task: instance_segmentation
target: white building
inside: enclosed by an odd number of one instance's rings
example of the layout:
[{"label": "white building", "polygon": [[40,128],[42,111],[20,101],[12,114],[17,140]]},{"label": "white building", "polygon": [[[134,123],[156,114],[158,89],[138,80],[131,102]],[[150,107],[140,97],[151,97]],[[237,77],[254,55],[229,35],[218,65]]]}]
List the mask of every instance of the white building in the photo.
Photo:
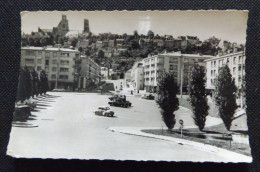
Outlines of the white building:
[{"label": "white building", "polygon": [[26,66],[30,69],[34,68],[36,71],[40,72],[41,70],[45,70],[45,71],[48,75],[48,79],[49,85],[51,89],[57,88],[72,89],[72,87],[75,87],[74,82],[75,84],[75,79],[74,74],[76,70],[75,62],[76,61],[74,60],[79,58],[79,51],[73,50],[72,49],[47,47],[48,48],[42,47],[22,47],[21,50],[21,66]]},{"label": "white building", "polygon": [[109,72],[107,67],[101,67],[101,75],[103,80],[108,80],[108,72]]},{"label": "white building", "polygon": [[194,54],[181,54],[180,52],[176,52],[170,53],[164,52],[166,53],[155,55],[149,55],[147,58],[143,59],[144,71],[144,86],[146,90],[147,91],[154,92],[156,91],[157,83],[157,79],[163,71],[173,73],[173,74],[176,79],[177,84],[180,88],[182,84],[182,88],[186,93],[187,89],[188,81],[188,77],[191,71],[191,69],[195,62],[196,62],[200,65],[205,67],[206,65],[204,61],[204,60],[213,58],[213,56]]},{"label": "white building", "polygon": [[211,59],[207,60],[206,61],[206,68],[207,72],[206,73],[207,79],[206,88],[209,90],[214,91],[215,87],[216,78],[218,74],[219,70],[219,68],[225,65],[226,64],[229,66],[232,76],[238,89],[238,99],[241,95],[241,91],[242,81],[245,75],[245,61],[246,57],[244,51],[240,51],[240,52],[233,53],[219,56],[217,56]]},{"label": "white building", "polygon": [[143,71],[144,73],[143,63],[142,61],[138,61],[136,62],[135,62],[131,69],[131,78],[130,87],[134,90],[138,91],[139,90],[143,90],[144,88],[144,80],[143,73],[144,75]]}]

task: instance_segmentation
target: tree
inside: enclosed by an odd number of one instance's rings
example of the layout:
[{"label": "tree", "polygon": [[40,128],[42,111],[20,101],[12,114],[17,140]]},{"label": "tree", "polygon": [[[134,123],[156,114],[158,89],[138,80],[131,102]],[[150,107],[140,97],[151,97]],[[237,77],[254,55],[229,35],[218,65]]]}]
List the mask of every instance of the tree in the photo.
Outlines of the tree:
[{"label": "tree", "polygon": [[172,130],[176,122],[175,117],[174,111],[178,110],[179,108],[179,102],[177,96],[176,96],[178,89],[176,82],[175,83],[173,74],[169,73],[163,72],[160,77],[159,77],[157,86],[158,88],[157,90],[158,98],[156,101],[159,106],[161,110],[162,119],[170,131],[171,130]]},{"label": "tree", "polygon": [[38,96],[38,89],[39,79],[38,74],[35,70],[34,67],[31,73],[32,79],[32,97],[36,96],[34,95]]},{"label": "tree", "polygon": [[25,76],[24,81],[25,79],[25,98],[28,99],[31,97],[32,93],[32,84],[31,75],[29,70],[27,66],[24,67]]},{"label": "tree", "polygon": [[192,69],[191,73],[190,78],[188,89],[190,98],[190,103],[192,107],[194,123],[198,126],[200,131],[202,131],[205,125],[207,114],[208,116],[209,105],[208,107],[207,101],[205,85],[206,81],[205,76],[205,72],[203,67],[198,65],[199,64],[195,64]]},{"label": "tree", "polygon": [[98,59],[101,60],[104,58],[104,51],[100,50],[98,52]]},{"label": "tree", "polygon": [[218,108],[219,114],[224,123],[227,130],[230,130],[231,125],[233,116],[237,108],[236,99],[236,95],[237,87],[235,86],[235,82],[233,79],[229,69],[228,65],[222,66],[224,67],[219,68],[219,74],[217,77],[215,87],[215,97],[214,95],[216,105]]},{"label": "tree", "polygon": [[42,70],[40,76],[40,94],[43,95],[41,94],[46,94],[46,93],[49,89],[48,84],[48,80],[47,75],[44,70]]},{"label": "tree", "polygon": [[76,45],[78,41],[78,39],[77,38],[73,38],[71,41],[71,46],[76,47]]},{"label": "tree", "polygon": [[19,80],[18,84],[17,95],[16,101],[20,101],[23,102],[26,98],[26,88],[25,90],[26,83],[25,85],[26,79],[26,74],[24,69],[22,68],[20,68]]}]

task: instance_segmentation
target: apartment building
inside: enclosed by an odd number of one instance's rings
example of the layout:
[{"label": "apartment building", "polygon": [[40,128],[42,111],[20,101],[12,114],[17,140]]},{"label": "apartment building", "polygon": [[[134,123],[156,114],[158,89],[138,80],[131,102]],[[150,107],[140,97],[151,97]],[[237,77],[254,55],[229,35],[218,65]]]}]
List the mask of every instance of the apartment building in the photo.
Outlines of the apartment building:
[{"label": "apartment building", "polygon": [[225,65],[228,65],[233,78],[238,89],[241,89],[242,80],[245,75],[245,61],[246,57],[244,51],[239,51],[241,52],[237,52],[229,54],[218,56],[215,57],[211,59],[205,60],[206,64],[206,73],[207,79],[206,88],[213,91],[215,88],[216,77],[217,77],[219,70],[219,68]]},{"label": "apartment building", "polygon": [[79,75],[78,88],[81,89],[86,89],[89,85],[94,84],[98,84],[100,81],[102,76],[101,75],[101,68],[94,60],[89,57],[85,56],[81,56],[80,59],[81,59]]},{"label": "apartment building", "polygon": [[144,86],[146,90],[147,91],[151,92],[155,92],[157,87],[157,82],[158,78],[163,71],[172,73],[176,79],[177,84],[180,88],[181,84],[184,92],[187,92],[187,88],[189,75],[193,66],[195,62],[202,66],[206,67],[206,63],[204,62],[205,60],[213,58],[213,56],[194,54],[181,54],[180,52],[176,52],[170,53],[164,52],[166,53],[155,55],[149,55],[147,58],[143,59],[144,73]]},{"label": "apartment building", "polygon": [[109,71],[107,67],[101,67],[100,70],[101,68],[101,73],[102,79],[107,80],[108,80],[108,73]]},{"label": "apartment building", "polygon": [[144,73],[142,72],[144,72],[143,63],[142,61],[138,61],[136,62],[135,62],[131,69],[131,73],[130,76],[131,80],[130,84],[131,88],[137,91],[139,90],[143,90],[144,88],[144,76],[143,78]]},{"label": "apartment building", "polygon": [[37,71],[39,72],[44,69],[48,76],[49,87],[52,89],[56,88],[73,89],[75,80],[74,74],[76,70],[75,67],[75,60],[80,57],[79,56],[79,51],[64,48],[42,47],[22,47],[21,50],[21,66],[26,66],[31,69],[33,68]]}]

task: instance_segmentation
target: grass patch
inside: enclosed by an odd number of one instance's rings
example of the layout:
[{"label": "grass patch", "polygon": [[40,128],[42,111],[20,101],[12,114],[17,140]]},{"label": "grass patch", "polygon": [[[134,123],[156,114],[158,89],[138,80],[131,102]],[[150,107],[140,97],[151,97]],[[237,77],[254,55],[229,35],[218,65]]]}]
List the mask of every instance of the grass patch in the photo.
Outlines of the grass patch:
[{"label": "grass patch", "polygon": [[[222,136],[222,132],[218,131],[214,131],[213,129],[209,128],[202,132],[201,132],[197,129],[195,129],[183,130],[183,135],[182,139],[193,141],[218,147],[221,148],[235,152],[249,156],[251,156],[251,152],[250,148],[248,144],[235,142],[231,141],[231,148],[230,145],[230,138],[226,138]],[[157,129],[152,129],[150,130],[142,130],[142,132],[158,135],[166,136],[170,137],[181,138],[181,134],[179,130],[174,130],[170,132],[169,130]],[[223,128],[220,126],[219,126],[219,127]]]}]

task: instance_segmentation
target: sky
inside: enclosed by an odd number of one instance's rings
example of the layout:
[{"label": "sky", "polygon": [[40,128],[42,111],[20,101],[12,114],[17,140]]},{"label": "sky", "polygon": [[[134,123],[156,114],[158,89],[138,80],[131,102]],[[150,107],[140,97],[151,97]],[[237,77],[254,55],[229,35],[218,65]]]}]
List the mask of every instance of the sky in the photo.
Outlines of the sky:
[{"label": "sky", "polygon": [[90,31],[95,34],[110,32],[116,34],[121,34],[125,33],[129,34],[133,34],[134,30],[137,30],[139,34],[146,34],[151,29],[155,34],[164,35],[173,35],[173,37],[189,35],[190,36],[198,36],[200,40],[204,40],[212,36],[214,36],[221,39],[244,44],[246,41],[246,32],[248,15],[248,11],[215,11],[210,11],[109,11],[55,11],[47,12],[43,11],[31,12],[21,12],[22,32],[26,33],[30,33],[33,31],[37,31],[39,27],[43,29],[51,29],[57,26],[61,19],[62,14],[66,15],[69,22],[69,30],[75,30],[82,31],[83,27],[84,19],[89,19]]}]

